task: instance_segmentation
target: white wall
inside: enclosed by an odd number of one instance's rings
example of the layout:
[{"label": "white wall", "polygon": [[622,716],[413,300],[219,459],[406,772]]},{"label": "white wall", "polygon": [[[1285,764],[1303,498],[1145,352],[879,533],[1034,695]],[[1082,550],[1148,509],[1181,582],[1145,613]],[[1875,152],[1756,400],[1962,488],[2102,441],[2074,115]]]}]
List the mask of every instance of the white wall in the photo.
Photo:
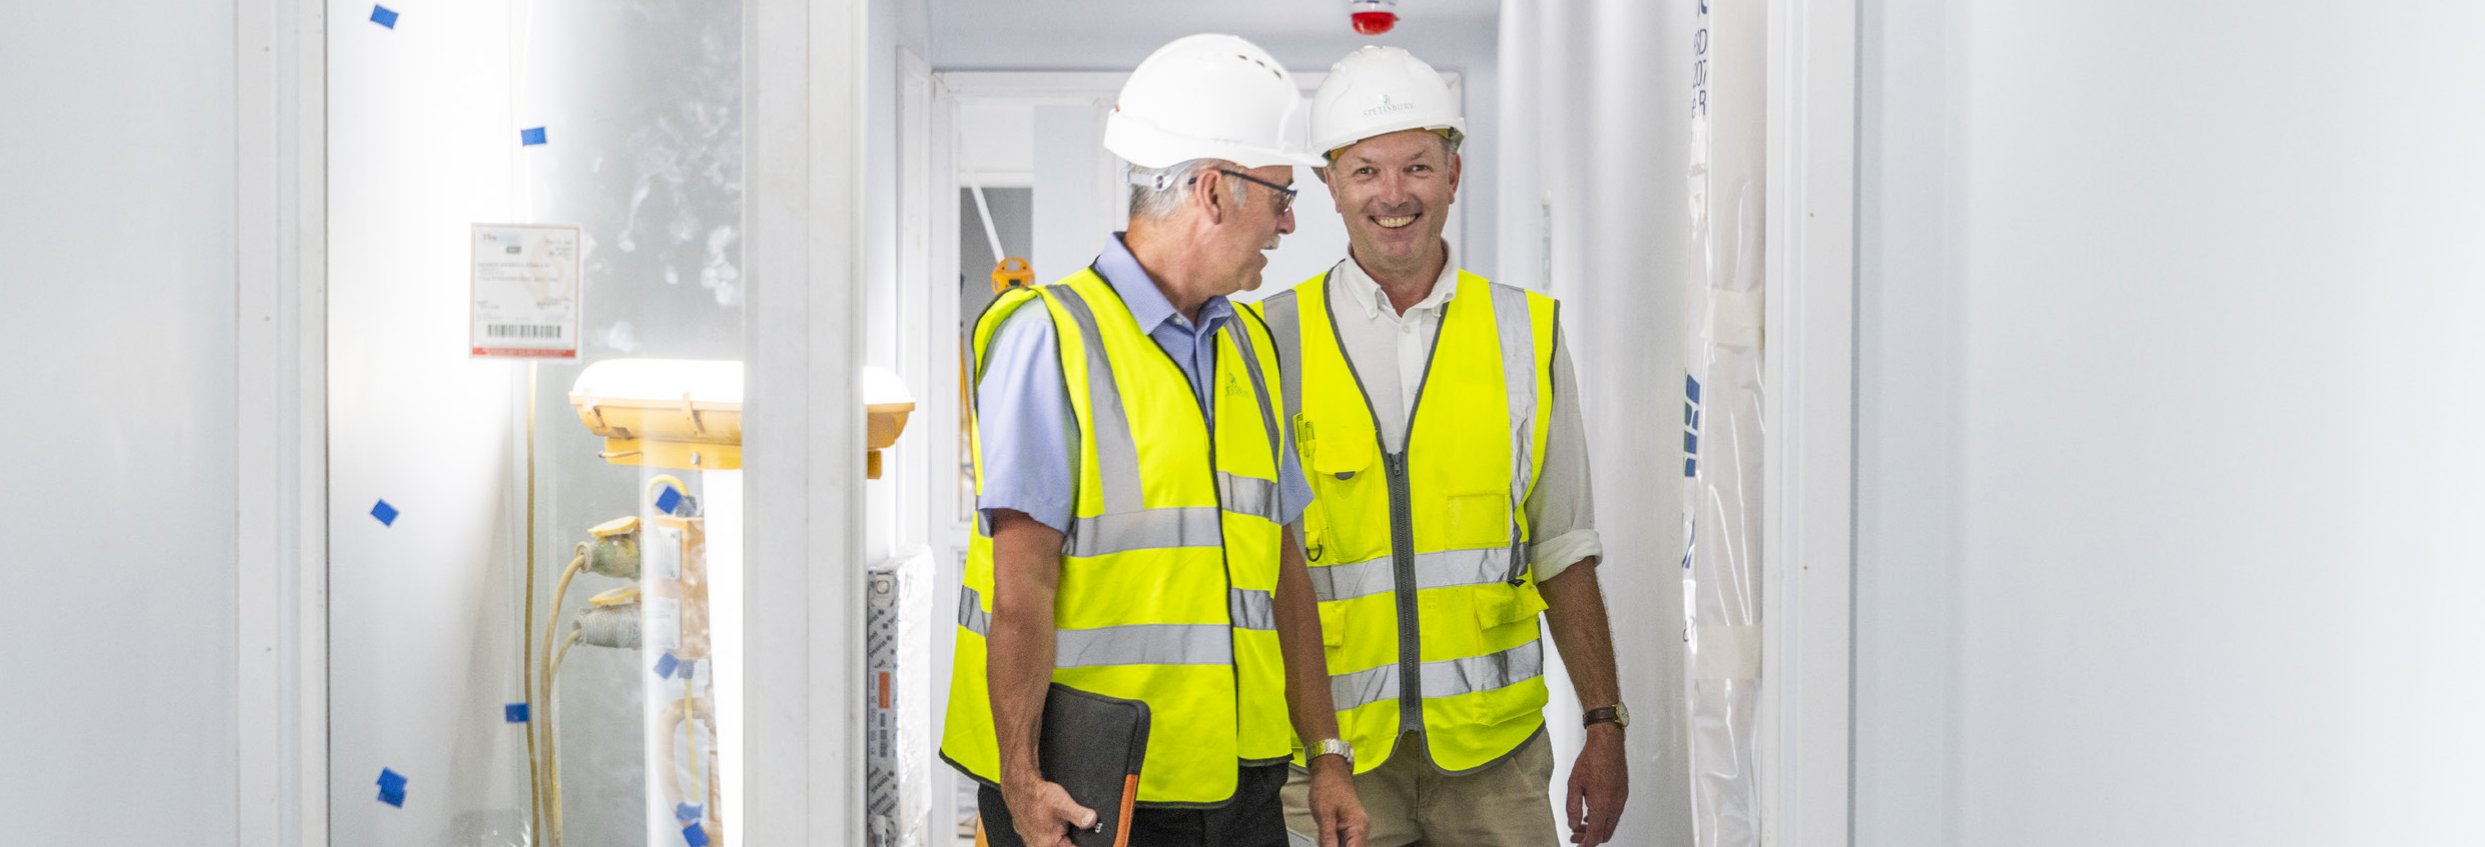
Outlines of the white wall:
[{"label": "white wall", "polygon": [[8,684],[0,695],[0,805],[12,843],[235,844],[235,425],[236,187],[234,7],[228,3],[149,2],[101,8],[78,4],[0,3],[0,160],[8,161],[7,201],[0,204],[0,352],[11,409],[0,417],[0,474],[10,493],[0,523],[0,571],[12,593],[0,638],[13,646]]},{"label": "white wall", "polygon": [[[512,497],[513,476],[523,467],[512,438],[523,364],[466,358],[471,222],[513,220],[516,142],[511,120],[511,17],[504,3],[408,9],[394,30],[367,23],[368,8],[329,3],[329,149],[329,576],[329,837],[337,844],[408,845],[449,843],[494,824],[527,820],[525,736],[493,715],[502,703],[523,699],[518,680],[514,555],[523,549],[523,491]],[[374,782],[383,767],[408,777],[407,802],[401,809],[377,802]],[[401,513],[391,526],[367,513],[383,498]],[[572,142],[557,123],[548,129],[556,143]]]},{"label": "white wall", "polygon": [[[1500,62],[1501,137],[1506,138],[1498,196],[1500,279],[1546,291],[1561,299],[1563,328],[1578,375],[1594,471],[1597,524],[1607,553],[1598,573],[1606,591],[1624,697],[1635,713],[1628,741],[1632,791],[1616,844],[1685,845],[1690,838],[1684,696],[1680,442],[1678,438],[1683,361],[1682,270],[1690,232],[1686,181],[1688,116],[1675,92],[1689,91],[1691,5],[1616,0],[1581,3],[1510,2],[1503,5]],[[1579,710],[1562,668],[1548,668],[1557,681],[1548,715],[1562,760],[1553,793],[1558,805],[1580,737],[1576,722],[1562,718]]]},{"label": "white wall", "polygon": [[2485,455],[2475,434],[2485,289],[2476,285],[2475,223],[2485,218],[2485,60],[2473,47],[2485,10],[2448,3],[2258,4],[2248,11],[2130,2],[1995,5],[1894,0],[1864,3],[1857,644],[1858,845],[2440,844],[2485,842],[2472,800],[2483,791],[2485,683],[2473,669],[2485,636],[2473,599],[2485,588],[2474,541]]}]

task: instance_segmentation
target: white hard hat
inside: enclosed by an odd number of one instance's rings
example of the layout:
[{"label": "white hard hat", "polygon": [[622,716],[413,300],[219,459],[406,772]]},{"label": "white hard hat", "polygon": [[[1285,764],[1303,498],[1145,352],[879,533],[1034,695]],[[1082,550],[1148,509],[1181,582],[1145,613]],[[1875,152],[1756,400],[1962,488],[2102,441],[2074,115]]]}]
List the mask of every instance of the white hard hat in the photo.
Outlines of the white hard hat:
[{"label": "white hard hat", "polygon": [[1177,39],[1156,50],[1136,68],[1123,87],[1105,128],[1104,143],[1108,150],[1141,168],[1163,168],[1194,159],[1223,159],[1246,168],[1291,164],[1318,166],[1326,162],[1301,149],[1301,91],[1289,73],[1265,51],[1248,41],[1232,35],[1200,34]]},{"label": "white hard hat", "polygon": [[1354,50],[1335,64],[1313,99],[1311,126],[1314,154],[1326,155],[1372,137],[1408,129],[1444,130],[1463,135],[1464,121],[1445,81],[1432,67],[1400,47],[1369,45]]}]

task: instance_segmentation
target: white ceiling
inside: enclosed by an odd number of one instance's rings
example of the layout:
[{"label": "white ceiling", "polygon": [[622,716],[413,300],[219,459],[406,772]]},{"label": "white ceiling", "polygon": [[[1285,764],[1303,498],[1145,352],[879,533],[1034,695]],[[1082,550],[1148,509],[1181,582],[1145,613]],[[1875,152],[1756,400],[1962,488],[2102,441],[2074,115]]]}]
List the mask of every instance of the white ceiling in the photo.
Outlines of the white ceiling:
[{"label": "white ceiling", "polygon": [[1297,71],[1324,71],[1330,62],[1361,43],[1384,43],[1405,46],[1447,71],[1469,64],[1460,54],[1490,53],[1494,47],[1500,0],[1400,0],[1397,10],[1402,19],[1395,31],[1373,40],[1350,30],[1347,0],[928,0],[930,63],[940,70],[1128,70],[1165,41],[1196,32],[1222,32],[1243,36],[1266,48],[1282,63]]}]

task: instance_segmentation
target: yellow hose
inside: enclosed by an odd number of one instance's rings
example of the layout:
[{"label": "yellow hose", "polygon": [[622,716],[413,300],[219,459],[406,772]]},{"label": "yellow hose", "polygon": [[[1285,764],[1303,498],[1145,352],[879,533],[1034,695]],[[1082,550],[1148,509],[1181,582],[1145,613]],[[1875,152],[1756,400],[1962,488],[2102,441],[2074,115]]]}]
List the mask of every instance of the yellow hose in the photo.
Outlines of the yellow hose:
[{"label": "yellow hose", "polygon": [[528,751],[530,784],[530,808],[533,830],[539,840],[543,831],[542,783],[536,748],[538,728],[534,714],[538,701],[533,680],[534,671],[533,642],[536,570],[536,487],[535,448],[538,363],[529,361],[528,373],[526,433],[526,473],[527,499],[523,617],[520,635],[522,653],[520,670],[523,701],[529,713],[525,731]]},{"label": "yellow hose", "polygon": [[554,642],[561,609],[567,589],[576,575],[583,570],[587,561],[588,544],[576,544],[576,555],[560,577],[548,607],[543,643],[543,652],[546,662],[536,684],[546,704],[542,743],[545,777],[544,796],[549,826],[546,832],[549,836],[544,844],[559,845],[562,826],[557,777],[557,758],[553,752],[555,744],[550,717],[549,702],[552,694],[551,677]]},{"label": "yellow hose", "polygon": [[[685,755],[689,757],[692,769],[701,773],[700,787],[702,796],[707,793],[709,775],[703,771],[704,758],[699,755],[699,748],[695,736],[695,715],[692,678],[686,674],[683,679],[682,707],[684,714],[683,722]],[[681,792],[686,800],[693,795],[685,790]]]},{"label": "yellow hose", "polygon": [[661,494],[661,488],[668,484],[685,497],[689,496],[688,486],[680,479],[670,474],[659,474],[650,478],[645,490],[645,495],[651,505]]},{"label": "yellow hose", "polygon": [[551,695],[551,684],[571,648],[580,641],[580,633],[574,629],[552,655],[545,671],[546,689],[545,712],[543,719],[545,723],[545,777],[548,783],[546,793],[554,834],[554,841],[558,841],[562,821],[560,811],[560,788],[557,756],[554,752],[552,725],[554,708]]}]

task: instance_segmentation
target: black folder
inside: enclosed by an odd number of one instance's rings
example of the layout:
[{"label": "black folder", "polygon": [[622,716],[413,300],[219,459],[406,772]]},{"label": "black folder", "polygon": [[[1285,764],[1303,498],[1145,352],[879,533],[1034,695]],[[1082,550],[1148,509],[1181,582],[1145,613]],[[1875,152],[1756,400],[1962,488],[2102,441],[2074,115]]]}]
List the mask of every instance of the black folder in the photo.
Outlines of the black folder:
[{"label": "black folder", "polygon": [[1109,697],[1052,683],[1046,700],[1037,756],[1045,779],[1061,785],[1073,801],[1096,812],[1098,826],[1091,830],[1073,830],[1070,841],[1077,847],[1127,847],[1131,818],[1150,729],[1149,706],[1141,701]]}]

